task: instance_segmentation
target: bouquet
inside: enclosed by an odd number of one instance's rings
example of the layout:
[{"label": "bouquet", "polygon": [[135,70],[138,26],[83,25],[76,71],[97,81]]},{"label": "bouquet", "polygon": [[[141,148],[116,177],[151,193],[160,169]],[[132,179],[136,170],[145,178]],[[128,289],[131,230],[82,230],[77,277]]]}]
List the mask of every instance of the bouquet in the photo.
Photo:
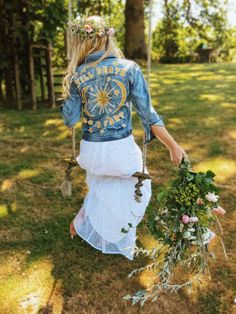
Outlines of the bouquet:
[{"label": "bouquet", "polygon": [[[154,262],[142,268],[133,270],[128,277],[148,269],[156,272],[156,280],[151,287],[139,291],[134,295],[126,295],[123,299],[132,300],[132,305],[139,302],[143,305],[149,298],[154,302],[162,291],[166,290],[172,292],[177,292],[181,287],[190,287],[194,284],[201,285],[201,274],[209,274],[209,269],[208,265],[210,257],[214,257],[213,253],[209,252],[208,243],[215,237],[215,233],[210,230],[210,226],[215,223],[217,224],[224,253],[227,258],[224,244],[222,240],[222,236],[223,232],[219,221],[216,215],[224,215],[225,211],[219,204],[219,190],[214,183],[215,174],[209,170],[206,172],[195,172],[191,170],[191,165],[189,161],[183,160],[181,164],[177,178],[168,182],[167,185],[162,188],[157,196],[157,207],[149,212],[148,225],[150,232],[159,242],[159,246],[151,250],[140,248],[135,245],[134,250],[135,255],[142,254],[151,258]],[[172,281],[176,266],[184,268],[184,273],[191,273],[191,278],[180,284],[173,284]]]}]

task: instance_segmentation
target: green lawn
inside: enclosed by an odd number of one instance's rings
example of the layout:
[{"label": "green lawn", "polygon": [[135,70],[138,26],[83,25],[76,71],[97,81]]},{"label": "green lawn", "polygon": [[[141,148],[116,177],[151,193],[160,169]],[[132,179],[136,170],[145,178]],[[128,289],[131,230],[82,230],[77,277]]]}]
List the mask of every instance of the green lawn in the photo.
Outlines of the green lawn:
[{"label": "green lawn", "polygon": [[[71,155],[70,131],[64,124],[58,110],[40,109],[35,112],[29,110],[17,111],[1,111],[0,172],[0,225],[1,229],[0,252],[0,314],[43,313],[116,313],[182,313],[205,313],[209,314],[232,313],[235,309],[234,301],[236,288],[235,268],[235,232],[234,228],[235,210],[236,144],[236,109],[236,64],[212,65],[153,65],[151,80],[153,105],[163,117],[167,128],[174,137],[185,149],[196,170],[212,169],[217,175],[216,180],[221,187],[222,205],[227,211],[225,218],[221,219],[225,234],[225,243],[230,260],[225,261],[218,238],[212,245],[218,257],[211,265],[211,280],[205,280],[205,284],[201,291],[195,288],[190,295],[185,289],[177,295],[163,294],[157,302],[145,305],[141,310],[139,305],[132,306],[126,301],[120,300],[123,296],[148,286],[152,280],[152,274],[147,272],[127,279],[127,275],[134,269],[148,262],[146,258],[136,258],[131,262],[120,255],[106,255],[96,250],[77,237],[72,241],[69,234],[69,223],[80,208],[84,196],[87,190],[84,170],[77,168],[73,170],[74,181],[73,198],[64,200],[59,190],[64,174],[63,157]],[[176,173],[176,168],[170,163],[168,151],[156,140],[148,145],[148,168],[153,177],[153,197],[149,206],[155,206],[155,191]],[[146,215],[137,232],[141,245],[149,247],[156,243],[148,233],[145,223]],[[137,143],[141,143],[143,131],[136,115],[134,115],[134,133]],[[77,154],[79,153],[80,123],[77,124]]]}]

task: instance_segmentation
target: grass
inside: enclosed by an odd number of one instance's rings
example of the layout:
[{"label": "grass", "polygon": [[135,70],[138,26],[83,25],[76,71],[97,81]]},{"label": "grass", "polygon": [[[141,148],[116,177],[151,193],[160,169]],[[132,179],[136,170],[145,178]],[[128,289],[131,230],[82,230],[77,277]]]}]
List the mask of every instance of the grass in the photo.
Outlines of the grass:
[{"label": "grass", "polygon": [[[134,269],[145,264],[148,260],[144,258],[136,258],[131,262],[119,255],[106,255],[94,249],[78,237],[71,241],[68,227],[71,220],[80,208],[87,188],[84,182],[85,174],[82,169],[77,168],[73,170],[74,181],[73,196],[69,201],[62,198],[59,187],[63,179],[65,166],[62,159],[71,154],[70,131],[63,123],[58,110],[40,109],[35,112],[29,110],[17,111],[1,111],[1,122],[0,127],[1,137],[0,148],[1,152],[0,169],[0,225],[1,229],[0,250],[0,313],[57,313],[156,313],[215,313],[233,313],[235,309],[234,301],[236,288],[235,271],[235,239],[234,220],[236,163],[235,159],[236,119],[236,95],[235,88],[236,64],[188,65],[153,65],[151,78],[152,96],[153,103],[159,114],[163,116],[167,129],[186,150],[196,170],[205,170],[209,168],[216,172],[217,183],[221,186],[222,204],[228,211],[222,222],[225,233],[224,237],[229,259],[226,263],[217,238],[211,246],[216,251],[217,259],[211,263],[211,280],[205,280],[205,285],[201,290],[195,289],[190,294],[184,290],[176,295],[163,294],[158,301],[142,308],[138,305],[132,306],[120,298],[129,293],[133,293],[147,286],[152,280],[151,274],[147,273],[127,279],[127,275]],[[168,151],[156,140],[148,145],[148,168],[153,177],[153,197],[149,206],[155,206],[155,194],[161,185],[176,173],[176,168],[170,164]],[[156,243],[148,233],[145,224],[146,215],[137,230],[141,245],[149,247]],[[134,135],[139,145],[142,140],[141,124],[134,113]],[[77,126],[77,154],[79,151],[80,121]]]}]

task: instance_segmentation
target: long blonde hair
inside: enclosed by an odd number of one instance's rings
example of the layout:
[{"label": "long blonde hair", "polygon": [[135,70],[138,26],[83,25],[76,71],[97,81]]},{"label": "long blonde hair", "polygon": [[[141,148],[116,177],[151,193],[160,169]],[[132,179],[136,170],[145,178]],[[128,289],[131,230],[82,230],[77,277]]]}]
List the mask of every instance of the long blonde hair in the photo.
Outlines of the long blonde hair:
[{"label": "long blonde hair", "polygon": [[[89,54],[98,50],[105,48],[105,52],[99,59],[94,62],[87,65],[83,68],[83,72],[87,68],[96,66],[100,62],[109,55],[112,54],[120,58],[124,58],[122,51],[117,47],[115,38],[111,35],[107,35],[103,37],[96,36],[96,39],[90,38],[82,39],[78,36],[72,36],[70,51],[70,61],[66,71],[66,74],[63,80],[63,98],[66,98],[70,96],[70,91],[71,78],[75,73],[76,67],[84,63],[85,57]],[[104,24],[104,20],[102,17],[94,15],[86,18],[86,22],[88,23],[92,21],[97,21],[95,22],[101,25]]]}]

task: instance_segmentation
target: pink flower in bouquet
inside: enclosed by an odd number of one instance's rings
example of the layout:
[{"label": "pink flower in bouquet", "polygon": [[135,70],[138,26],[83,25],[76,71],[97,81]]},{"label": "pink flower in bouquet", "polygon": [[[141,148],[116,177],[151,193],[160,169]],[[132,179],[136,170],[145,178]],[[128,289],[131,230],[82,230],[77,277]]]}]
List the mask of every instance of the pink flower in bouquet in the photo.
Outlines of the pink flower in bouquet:
[{"label": "pink flower in bouquet", "polygon": [[85,27],[84,28],[87,33],[91,33],[93,31],[93,27],[92,29],[91,26],[87,24],[83,26]]},{"label": "pink flower in bouquet", "polygon": [[213,213],[215,213],[215,214],[223,216],[225,213],[226,212],[225,209],[220,206],[217,207],[212,209]]},{"label": "pink flower in bouquet", "polygon": [[182,221],[184,224],[188,224],[190,220],[190,217],[187,215],[183,215],[182,217]]},{"label": "pink flower in bouquet", "polygon": [[214,193],[208,192],[208,193],[205,197],[208,201],[213,202],[217,202],[219,197],[219,196]]},{"label": "pink flower in bouquet", "polygon": [[203,205],[203,199],[202,198],[198,198],[197,201],[197,205]]},{"label": "pink flower in bouquet", "polygon": [[107,32],[108,35],[113,35],[115,31],[114,32],[114,28],[109,28],[109,30]]},{"label": "pink flower in bouquet", "polygon": [[198,217],[194,216],[189,218],[189,222],[193,223],[198,222]]}]

